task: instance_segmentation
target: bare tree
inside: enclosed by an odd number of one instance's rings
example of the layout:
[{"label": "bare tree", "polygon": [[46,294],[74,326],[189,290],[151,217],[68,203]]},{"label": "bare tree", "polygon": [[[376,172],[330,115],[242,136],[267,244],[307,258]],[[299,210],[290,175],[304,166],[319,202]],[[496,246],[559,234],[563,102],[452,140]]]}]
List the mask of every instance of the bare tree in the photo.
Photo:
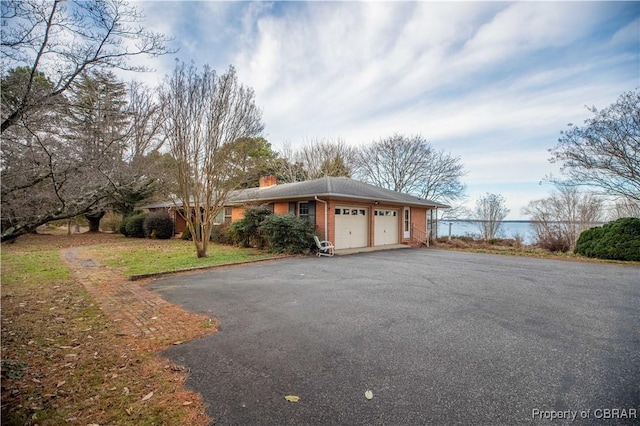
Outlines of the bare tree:
[{"label": "bare tree", "polygon": [[434,199],[441,202],[450,203],[463,197],[465,188],[460,180],[466,173],[459,157],[454,157],[442,150],[435,150],[428,141],[418,135],[410,137],[397,134],[367,145],[360,149],[355,156],[355,165],[354,176],[366,182],[395,191],[406,193],[429,199]]},{"label": "bare tree", "polygon": [[532,201],[523,209],[523,213],[530,216],[538,244],[542,247],[555,251],[569,251],[574,249],[580,233],[596,225],[603,218],[603,199],[593,194],[581,192],[575,187],[563,185],[558,185],[548,198]]},{"label": "bare tree", "polygon": [[[28,74],[24,87],[9,109],[3,108],[1,130],[2,134],[31,111],[47,107],[53,99],[64,93],[83,72],[116,68],[142,71],[145,67],[130,65],[128,58],[141,55],[157,56],[167,53],[165,46],[166,38],[161,34],[150,32],[138,25],[142,18],[140,11],[123,0],[72,1],[67,3],[62,0],[49,1],[43,0],[8,0],[1,3],[2,21],[2,35],[1,48],[3,77],[10,68],[24,67]],[[37,90],[37,79],[40,74],[46,75],[52,82],[47,91]]]},{"label": "bare tree", "polygon": [[347,145],[343,139],[334,139],[318,138],[308,140],[295,150],[290,144],[284,144],[279,152],[281,159],[277,173],[286,182],[294,182],[320,178],[325,176],[344,177],[351,177],[356,151],[355,149]]},{"label": "bare tree", "polygon": [[504,196],[497,194],[487,193],[486,195],[476,200],[476,206],[474,211],[474,215],[483,239],[488,240],[498,237],[501,229],[502,223],[508,214],[510,210],[506,208]]},{"label": "bare tree", "polygon": [[241,138],[258,136],[262,132],[261,111],[255,106],[253,90],[240,84],[233,67],[220,76],[206,65],[200,74],[194,65],[188,66],[183,63],[177,65],[172,75],[167,78],[160,91],[160,96],[164,109],[164,125],[168,143],[177,164],[179,195],[186,221],[196,247],[197,257],[206,257],[208,253],[208,244],[215,216],[224,206],[228,193],[239,186],[244,179],[238,176],[239,165],[231,161],[242,156],[232,156],[233,142]]},{"label": "bare tree", "polygon": [[595,107],[587,108],[595,116],[586,120],[584,127],[575,127],[569,123],[569,130],[562,132],[556,147],[549,150],[552,155],[549,161],[562,163],[562,171],[569,179],[563,183],[578,186],[589,186],[599,188],[605,195],[620,196],[636,202],[640,201],[640,92],[636,90],[622,94],[614,104],[602,110],[598,111]]},{"label": "bare tree", "polygon": [[166,164],[170,159],[160,151],[166,141],[162,134],[161,115],[161,109],[160,105],[151,89],[138,82],[134,81],[127,85],[127,104],[126,113],[129,119],[126,131],[126,143],[122,159],[123,167],[118,167],[118,185],[113,187],[111,195],[111,208],[126,216],[131,214],[140,203],[157,194],[165,200],[176,184],[166,169]]},{"label": "bare tree", "polygon": [[295,163],[303,164],[308,179],[314,179],[327,176],[341,177],[340,176],[350,177],[355,154],[355,150],[346,144],[344,140],[340,139],[321,139],[308,140],[296,151],[295,158]]},{"label": "bare tree", "polygon": [[[99,168],[95,167],[100,160],[94,157],[91,152],[69,142],[69,114],[71,105],[65,97],[58,97],[55,102],[50,102],[48,108],[26,112],[12,128],[3,134],[1,179],[2,193],[2,241],[16,238],[20,235],[33,230],[38,226],[53,220],[64,219],[82,214],[94,208],[108,197],[105,187],[105,182]],[[16,80],[3,78],[2,105],[11,101],[11,93],[20,92],[29,79],[29,74],[20,69],[10,75],[20,75]],[[52,84],[43,76],[38,78],[37,88]],[[4,86],[6,81],[11,81],[11,87]]]},{"label": "bare tree", "polygon": [[631,217],[640,218],[640,202],[636,202],[627,198],[620,198],[612,202],[610,210],[610,220],[615,220],[620,218]]},{"label": "bare tree", "polygon": [[[92,181],[103,184],[106,193],[117,191],[122,181],[119,177],[120,171],[124,168],[122,162],[127,143],[127,129],[129,125],[129,118],[126,108],[127,104],[126,85],[118,81],[112,72],[95,71],[81,74],[68,93],[69,104],[65,114],[66,125],[67,153],[77,164],[87,163],[95,176]],[[104,203],[99,203],[84,214],[89,223],[89,232],[99,232],[100,219],[105,215],[107,207]]]},{"label": "bare tree", "polygon": [[[1,175],[2,193],[2,240],[12,239],[50,221],[70,218],[85,214],[90,221],[92,230],[97,231],[100,219],[108,208],[114,208],[125,213],[142,200],[150,196],[155,188],[152,181],[162,173],[158,164],[163,158],[156,150],[162,143],[145,140],[157,137],[157,124],[149,124],[148,110],[135,105],[131,96],[127,96],[124,84],[116,80],[112,73],[98,71],[81,75],[67,92],[59,97],[45,109],[31,110],[23,115],[18,123],[3,134]],[[5,101],[5,92],[19,91],[29,74],[18,69],[17,73],[21,78],[3,78],[3,106]],[[47,84],[45,78],[38,85]]]},{"label": "bare tree", "polygon": [[297,153],[290,143],[284,143],[278,150],[278,157],[276,160],[276,168],[275,172],[279,182],[287,183],[304,181],[309,179],[304,164],[296,160],[297,156]]}]

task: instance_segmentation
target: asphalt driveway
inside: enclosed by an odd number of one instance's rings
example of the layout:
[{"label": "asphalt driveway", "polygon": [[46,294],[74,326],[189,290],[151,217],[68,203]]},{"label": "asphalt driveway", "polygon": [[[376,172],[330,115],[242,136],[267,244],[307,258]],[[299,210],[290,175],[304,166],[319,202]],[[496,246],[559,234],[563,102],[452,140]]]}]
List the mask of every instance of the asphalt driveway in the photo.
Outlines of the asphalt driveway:
[{"label": "asphalt driveway", "polygon": [[[157,280],[149,286],[168,300],[195,312],[217,317],[222,322],[219,334],[168,349],[164,355],[191,369],[187,386],[201,393],[216,424],[269,425],[299,424],[367,425],[569,423],[574,415],[578,424],[639,424],[640,416],[640,268],[635,267],[417,249],[376,252],[342,257],[289,259]],[[299,403],[286,402],[285,395],[300,395]],[[611,419],[613,409],[630,418]],[[366,389],[374,392],[371,401],[365,398]]]}]

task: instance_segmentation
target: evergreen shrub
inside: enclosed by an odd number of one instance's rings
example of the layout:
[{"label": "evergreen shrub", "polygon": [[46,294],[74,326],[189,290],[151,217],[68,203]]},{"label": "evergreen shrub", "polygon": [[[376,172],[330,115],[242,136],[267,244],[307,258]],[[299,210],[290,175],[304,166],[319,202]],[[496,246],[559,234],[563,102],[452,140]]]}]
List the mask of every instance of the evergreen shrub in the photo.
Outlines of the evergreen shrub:
[{"label": "evergreen shrub", "polygon": [[166,212],[150,213],[143,221],[143,227],[146,238],[169,239],[174,235],[174,225],[173,221]]},{"label": "evergreen shrub", "polygon": [[595,227],[581,233],[576,245],[575,253],[594,258],[633,261],[640,261],[640,218],[622,218],[615,221],[607,223],[601,227]]},{"label": "evergreen shrub", "polygon": [[145,218],[147,214],[141,213],[130,216],[131,217],[127,218],[126,227],[126,236],[130,237],[139,238],[145,238],[144,223]]},{"label": "evergreen shrub", "polygon": [[315,234],[315,227],[307,220],[303,218],[299,218],[290,214],[285,215],[268,215],[260,225],[260,232],[272,251],[280,253],[288,253],[292,254],[307,253],[314,244],[313,237]]}]

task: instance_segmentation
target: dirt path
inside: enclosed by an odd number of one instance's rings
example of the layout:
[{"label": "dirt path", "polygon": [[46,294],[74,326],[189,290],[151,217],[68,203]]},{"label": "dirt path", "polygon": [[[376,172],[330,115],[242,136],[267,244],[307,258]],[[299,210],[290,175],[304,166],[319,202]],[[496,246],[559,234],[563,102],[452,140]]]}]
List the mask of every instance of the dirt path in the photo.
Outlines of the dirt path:
[{"label": "dirt path", "polygon": [[85,287],[89,294],[99,305],[103,311],[119,328],[122,334],[140,339],[159,350],[171,344],[177,344],[210,334],[216,330],[215,320],[188,312],[166,301],[143,286],[149,281],[128,281],[125,276],[116,269],[101,265],[89,255],[88,246],[66,248],[61,250],[61,257],[68,266],[74,277]]}]

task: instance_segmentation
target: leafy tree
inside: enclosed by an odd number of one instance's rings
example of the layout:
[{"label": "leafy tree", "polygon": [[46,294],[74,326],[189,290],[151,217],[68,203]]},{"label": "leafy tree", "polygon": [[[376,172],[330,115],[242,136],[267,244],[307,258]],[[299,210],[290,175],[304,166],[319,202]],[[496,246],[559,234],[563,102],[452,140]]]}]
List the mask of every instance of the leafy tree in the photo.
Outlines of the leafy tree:
[{"label": "leafy tree", "polygon": [[487,193],[486,195],[476,200],[476,206],[474,212],[475,220],[476,218],[483,240],[489,240],[498,237],[501,229],[502,223],[510,211],[505,205],[505,200],[503,196],[498,194]]},{"label": "leafy tree", "polygon": [[579,128],[569,123],[569,130],[562,132],[557,145],[550,150],[551,155],[550,162],[562,164],[562,171],[567,177],[567,184],[579,186],[589,186],[599,188],[603,194],[622,197],[640,203],[640,90],[623,93],[613,105],[599,111],[595,107],[587,108],[594,116],[584,121],[585,125]]},{"label": "leafy tree", "polygon": [[263,129],[260,111],[255,104],[253,90],[239,83],[233,66],[225,74],[219,75],[206,65],[200,73],[194,65],[188,66],[183,63],[177,65],[172,75],[166,79],[160,90],[160,99],[163,106],[163,127],[171,152],[176,162],[178,187],[178,196],[182,204],[185,219],[195,245],[197,257],[208,257],[208,244],[215,218],[224,205],[230,191],[239,188],[245,179],[239,172],[239,165],[234,160],[234,151],[227,145],[239,139],[259,136]]},{"label": "leafy tree", "polygon": [[229,151],[230,161],[236,165],[238,175],[237,179],[241,181],[238,187],[245,188],[251,188],[259,186],[259,179],[263,176],[275,173],[277,169],[278,154],[271,148],[271,144],[265,139],[261,137],[243,137],[229,143],[224,148]]},{"label": "leafy tree", "polygon": [[[157,56],[168,52],[164,45],[166,38],[161,34],[148,31],[138,25],[142,18],[140,11],[123,0],[97,1],[82,1],[8,0],[1,3],[3,27],[1,45],[3,76],[6,69],[23,67],[28,77],[19,94],[12,99],[10,108],[3,110],[1,129],[2,133],[18,123],[25,115],[42,108],[47,108],[51,101],[68,90],[79,76],[88,71],[108,70],[113,68],[143,71],[145,67],[129,65],[128,58],[143,55]],[[38,82],[45,72],[53,84],[44,91]]]}]

